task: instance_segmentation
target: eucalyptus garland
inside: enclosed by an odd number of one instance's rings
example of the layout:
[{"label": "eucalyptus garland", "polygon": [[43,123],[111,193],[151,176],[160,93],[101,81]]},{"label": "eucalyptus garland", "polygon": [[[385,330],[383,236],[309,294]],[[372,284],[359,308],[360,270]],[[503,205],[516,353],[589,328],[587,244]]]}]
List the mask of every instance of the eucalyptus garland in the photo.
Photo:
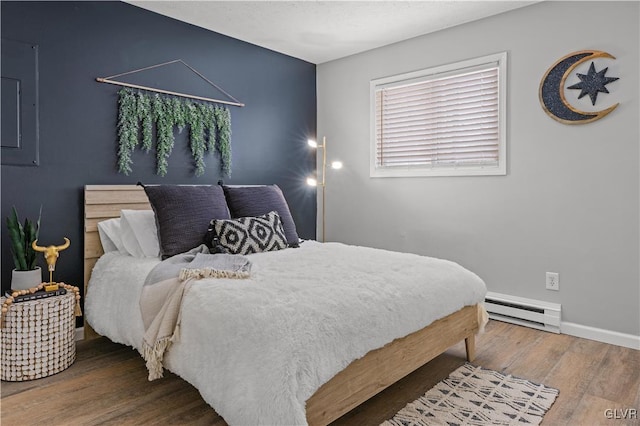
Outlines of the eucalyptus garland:
[{"label": "eucalyptus garland", "polygon": [[216,148],[217,132],[216,128],[215,109],[211,105],[199,104],[201,108],[201,112],[203,115],[204,128],[208,135],[208,142],[207,149],[212,152],[214,152]]},{"label": "eucalyptus garland", "polygon": [[137,118],[142,123],[142,148],[147,152],[149,152],[152,146],[152,130],[153,126],[152,105],[151,99],[140,92],[139,91],[136,97],[137,106],[136,104]]},{"label": "eucalyptus garland", "polygon": [[120,90],[119,97],[118,125],[117,127],[119,147],[118,152],[118,165],[119,171],[127,175],[131,172],[132,159],[131,156],[138,142],[139,122],[137,116],[137,106],[136,97],[130,91]]},{"label": "eucalyptus garland", "polygon": [[231,172],[231,119],[229,110],[226,108],[215,107],[215,121],[217,125],[218,147],[221,157],[221,167],[223,175],[230,176]]},{"label": "eucalyptus garland", "polygon": [[171,100],[163,98],[156,94],[152,103],[152,110],[153,118],[156,124],[156,137],[157,141],[156,148],[157,174],[164,177],[167,173],[168,159],[173,149],[174,143],[174,136],[173,132],[174,122],[171,106]]},{"label": "eucalyptus garland", "polygon": [[198,103],[182,98],[161,96],[157,94],[151,95],[140,91],[136,93],[126,88],[119,91],[118,132],[118,171],[127,175],[132,171],[132,154],[140,140],[140,132],[142,128],[142,149],[147,152],[152,148],[153,122],[156,127],[156,140],[157,174],[164,177],[167,173],[168,159],[174,147],[174,128],[177,127],[181,131],[189,125],[189,143],[194,162],[196,176],[201,176],[205,169],[205,151],[212,153],[217,150],[221,159],[221,170],[223,175],[230,176],[231,170],[231,129],[230,112],[226,107],[214,106],[210,104]]},{"label": "eucalyptus garland", "polygon": [[192,155],[195,161],[196,171],[196,175],[203,175],[205,165],[204,162],[204,155],[206,148],[203,118],[198,104],[190,103],[187,108],[187,120],[190,126],[190,144]]}]

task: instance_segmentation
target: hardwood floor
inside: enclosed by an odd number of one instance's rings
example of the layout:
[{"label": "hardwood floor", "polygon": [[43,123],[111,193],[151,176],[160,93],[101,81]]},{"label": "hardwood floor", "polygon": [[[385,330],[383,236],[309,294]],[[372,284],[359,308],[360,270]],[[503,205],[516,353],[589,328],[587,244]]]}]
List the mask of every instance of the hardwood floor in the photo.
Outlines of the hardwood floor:
[{"label": "hardwood floor", "polygon": [[[163,379],[148,383],[144,363],[135,350],[101,339],[77,343],[77,361],[68,369],[54,376],[27,382],[1,382],[1,425],[126,425],[133,424],[174,425],[227,425],[201,398],[196,389],[178,377],[170,373]],[[485,333],[477,338],[477,356],[475,364],[560,389],[560,395],[543,421],[543,425],[640,425],[640,419],[607,419],[604,411],[609,409],[620,418],[622,410],[635,409],[640,417],[640,351],[633,350],[565,335],[558,335],[490,320]],[[377,425],[393,415],[407,403],[417,398],[456,368],[464,363],[465,349],[462,342],[336,421],[333,426]]]}]

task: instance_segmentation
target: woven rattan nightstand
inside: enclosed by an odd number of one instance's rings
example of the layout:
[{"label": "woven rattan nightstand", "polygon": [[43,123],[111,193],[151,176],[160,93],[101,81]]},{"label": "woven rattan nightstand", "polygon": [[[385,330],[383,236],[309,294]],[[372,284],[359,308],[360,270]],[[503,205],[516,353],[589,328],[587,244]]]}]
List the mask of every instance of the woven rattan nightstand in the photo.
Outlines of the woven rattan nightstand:
[{"label": "woven rattan nightstand", "polygon": [[6,314],[4,326],[1,331],[0,344],[1,362],[0,379],[6,381],[21,381],[42,378],[55,374],[69,367],[75,360],[76,354],[75,331],[75,317],[74,310],[76,301],[74,292],[70,291],[64,295],[17,303],[13,304]]}]

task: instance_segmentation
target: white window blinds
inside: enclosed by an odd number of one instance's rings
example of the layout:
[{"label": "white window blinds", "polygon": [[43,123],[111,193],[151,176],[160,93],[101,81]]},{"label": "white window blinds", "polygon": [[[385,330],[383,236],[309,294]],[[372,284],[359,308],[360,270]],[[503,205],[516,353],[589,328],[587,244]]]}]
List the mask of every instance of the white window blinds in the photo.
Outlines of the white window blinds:
[{"label": "white window blinds", "polygon": [[[372,107],[374,140],[372,146],[372,176],[377,171],[382,171],[381,175],[395,175],[393,171],[402,171],[401,175],[427,175],[434,171],[438,174],[504,174],[504,137],[501,124],[501,70],[498,60],[484,64],[434,73],[416,77],[414,73],[392,79],[372,85],[374,108]],[[454,173],[446,172],[454,169]]]}]

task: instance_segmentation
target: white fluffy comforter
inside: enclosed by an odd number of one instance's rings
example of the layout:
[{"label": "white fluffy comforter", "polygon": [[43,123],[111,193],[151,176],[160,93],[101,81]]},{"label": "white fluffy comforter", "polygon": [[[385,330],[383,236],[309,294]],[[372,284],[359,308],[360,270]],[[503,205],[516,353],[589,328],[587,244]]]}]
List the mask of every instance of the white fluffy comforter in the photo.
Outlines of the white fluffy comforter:
[{"label": "white fluffy comforter", "polygon": [[[246,280],[208,279],[198,281],[184,297],[180,338],[169,350],[165,358],[166,367],[197,387],[205,400],[231,425],[306,425],[305,402],[318,388],[355,359],[398,338],[416,331],[465,306],[482,302],[486,291],[483,281],[476,275],[453,262],[409,254],[331,243],[304,242],[301,248],[251,255],[252,277]],[[139,311],[129,298],[137,305],[144,277],[159,260],[124,259],[117,255],[105,255],[95,267],[86,300],[86,318],[96,331],[118,342],[140,348],[143,330]],[[128,273],[138,281],[124,280]]]}]

